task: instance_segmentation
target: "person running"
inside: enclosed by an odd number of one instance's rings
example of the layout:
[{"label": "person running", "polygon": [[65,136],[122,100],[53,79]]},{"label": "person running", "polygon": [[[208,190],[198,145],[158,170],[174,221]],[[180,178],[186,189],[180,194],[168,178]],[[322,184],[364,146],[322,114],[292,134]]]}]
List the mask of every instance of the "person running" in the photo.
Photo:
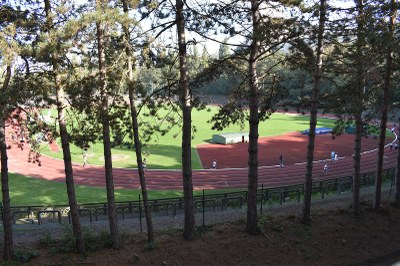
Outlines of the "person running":
[{"label": "person running", "polygon": [[217,167],[217,162],[215,158],[212,163],[212,169],[216,169]]},{"label": "person running", "polygon": [[323,174],[326,175],[327,175],[328,169],[328,164],[325,162],[323,169]]},{"label": "person running", "polygon": [[283,159],[283,155],[280,155],[279,159],[279,163],[280,167],[283,167],[284,165]]},{"label": "person running", "polygon": [[146,159],[145,157],[142,162],[143,171],[145,172],[147,168],[147,164]]},{"label": "person running", "polygon": [[88,163],[88,159],[87,150],[86,147],[83,151],[83,167],[85,167]]}]

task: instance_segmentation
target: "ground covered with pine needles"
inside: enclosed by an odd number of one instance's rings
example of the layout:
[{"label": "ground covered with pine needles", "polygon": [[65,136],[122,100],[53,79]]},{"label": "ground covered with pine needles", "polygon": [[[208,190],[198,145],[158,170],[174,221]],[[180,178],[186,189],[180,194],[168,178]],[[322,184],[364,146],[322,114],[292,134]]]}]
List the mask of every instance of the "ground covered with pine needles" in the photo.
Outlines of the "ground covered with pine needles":
[{"label": "ground covered with pine needles", "polygon": [[198,228],[195,240],[187,242],[182,237],[182,232],[177,230],[158,232],[156,236],[157,242],[153,245],[146,244],[146,234],[122,236],[123,248],[116,250],[107,247],[107,234],[93,239],[88,248],[92,250],[83,255],[79,255],[68,249],[67,244],[44,238],[39,243],[31,244],[27,247],[18,247],[18,254],[20,262],[26,260],[23,264],[32,265],[350,265],[354,264],[367,265],[388,265],[400,260],[400,210],[386,203],[379,212],[373,211],[369,203],[362,204],[362,215],[355,219],[350,206],[333,209],[323,207],[313,211],[312,222],[311,226],[301,225],[298,215],[289,214],[271,215],[264,213],[259,220],[260,234],[253,236],[246,234],[244,218],[234,222]]}]

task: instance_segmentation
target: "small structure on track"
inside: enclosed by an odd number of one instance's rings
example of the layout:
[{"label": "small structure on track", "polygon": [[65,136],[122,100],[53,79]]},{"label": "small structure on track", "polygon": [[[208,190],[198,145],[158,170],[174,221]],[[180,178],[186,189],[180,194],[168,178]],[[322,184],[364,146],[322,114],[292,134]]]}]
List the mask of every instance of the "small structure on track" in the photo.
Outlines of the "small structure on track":
[{"label": "small structure on track", "polygon": [[[332,132],[332,128],[324,127],[319,127],[321,128],[316,128],[315,130],[315,134],[331,134]],[[302,134],[307,135],[309,134],[309,129],[302,131]]]},{"label": "small structure on track", "polygon": [[232,144],[248,142],[249,140],[249,133],[247,132],[239,132],[235,133],[229,133],[213,134],[212,138],[212,142],[215,143],[223,144],[227,145],[228,144]]}]

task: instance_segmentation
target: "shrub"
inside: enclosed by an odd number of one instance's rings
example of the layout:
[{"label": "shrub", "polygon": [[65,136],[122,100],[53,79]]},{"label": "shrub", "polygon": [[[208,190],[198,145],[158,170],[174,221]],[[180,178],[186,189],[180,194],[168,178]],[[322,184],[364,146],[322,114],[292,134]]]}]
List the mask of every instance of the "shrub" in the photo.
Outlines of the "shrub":
[{"label": "shrub", "polygon": [[46,246],[49,246],[56,243],[56,240],[53,238],[52,237],[50,233],[49,232],[45,232],[43,236],[39,239],[39,243]]},{"label": "shrub", "polygon": [[38,256],[38,252],[34,250],[27,250],[17,249],[15,252],[15,260],[20,263],[24,263],[28,262],[33,258]]},{"label": "shrub", "polygon": [[146,246],[144,247],[146,251],[150,251],[155,249],[156,247],[156,243],[154,242],[148,242],[144,245]]}]

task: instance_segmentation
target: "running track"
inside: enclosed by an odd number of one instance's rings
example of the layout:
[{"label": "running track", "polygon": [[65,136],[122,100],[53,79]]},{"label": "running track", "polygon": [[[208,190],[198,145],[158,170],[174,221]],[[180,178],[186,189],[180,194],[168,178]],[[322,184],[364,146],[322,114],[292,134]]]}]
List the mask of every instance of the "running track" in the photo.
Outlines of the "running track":
[{"label": "running track", "polygon": [[[14,144],[8,151],[8,166],[10,172],[43,179],[59,182],[65,182],[63,165],[63,161],[45,156],[41,156],[42,166],[28,162],[29,147],[25,144],[23,151]],[[208,189],[239,188],[247,188],[247,168],[227,168],[213,170],[209,169],[193,171],[193,186],[195,190]],[[281,168],[277,166],[265,166],[259,167],[259,185],[264,184],[264,187],[272,187],[303,183],[306,168],[304,163],[292,163]],[[350,176],[352,172],[353,161],[351,155],[353,145],[349,146],[347,141],[340,141],[347,149],[347,156],[343,151],[342,154],[346,156],[341,157],[337,163],[328,161],[329,169],[327,175],[322,175],[323,163],[320,161],[314,163],[314,171],[313,180],[316,181],[338,177]],[[182,190],[182,175],[180,170],[148,170],[146,173],[146,181],[148,190]],[[105,187],[104,167],[99,166],[93,166],[83,167],[74,163],[73,167],[75,184],[101,187]],[[115,168],[113,172],[115,188],[140,189],[140,183],[136,169],[120,169]],[[372,172],[376,170],[377,160],[377,151],[366,152],[362,155],[361,165],[362,173]],[[385,157],[384,168],[392,167],[396,166],[397,152],[386,147],[385,150]],[[377,140],[367,142],[363,138],[363,150],[370,149],[376,147]],[[9,133],[6,133],[6,140],[9,145],[10,143]],[[280,144],[284,141],[281,136],[274,139],[278,139]],[[304,157],[305,151],[298,151]],[[282,145],[293,148],[292,144]],[[336,143],[335,150],[341,149]],[[349,136],[351,140],[355,136]],[[247,157],[246,152],[242,155]],[[285,151],[280,150],[279,152],[284,153]],[[277,157],[273,157],[275,162]],[[329,155],[330,150],[326,151]],[[236,154],[233,150],[232,154]]]}]

